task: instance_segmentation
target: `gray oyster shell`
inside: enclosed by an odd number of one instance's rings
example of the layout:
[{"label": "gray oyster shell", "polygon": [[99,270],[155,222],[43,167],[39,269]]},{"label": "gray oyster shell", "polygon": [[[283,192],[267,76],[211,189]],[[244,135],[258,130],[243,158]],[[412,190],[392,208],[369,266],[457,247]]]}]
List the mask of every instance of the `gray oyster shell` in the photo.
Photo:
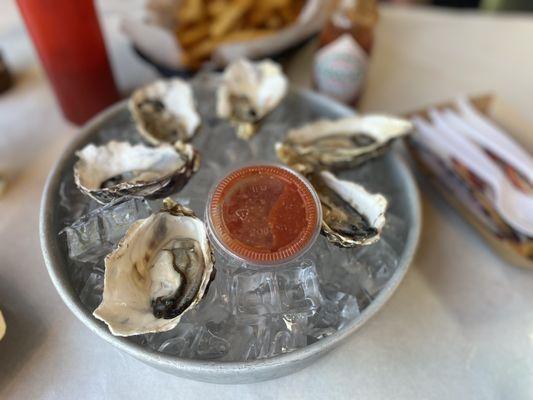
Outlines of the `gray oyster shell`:
[{"label": "gray oyster shell", "polygon": [[173,143],[177,141],[190,141],[198,129],[201,123],[201,119],[196,109],[192,89],[190,84],[178,78],[159,80],[136,90],[130,98],[128,106],[140,134],[147,142],[153,145],[164,143]]},{"label": "gray oyster shell", "polygon": [[339,179],[330,172],[323,171],[310,174],[309,179],[317,192],[322,206],[322,232],[330,242],[340,247],[354,247],[360,245],[369,245],[375,243],[380,237],[382,229],[385,223],[385,214],[387,207],[387,201],[382,194],[372,194],[365,190],[363,186],[353,182]]},{"label": "gray oyster shell", "polygon": [[320,120],[289,131],[285,140],[281,143],[276,143],[276,151],[279,159],[288,165],[301,172],[308,172],[317,167],[329,169],[335,169],[353,167],[363,163],[384,153],[395,139],[405,136],[412,131],[412,123],[406,120],[382,115],[367,115],[365,116],[354,116],[333,120]]},{"label": "gray oyster shell", "polygon": [[127,142],[112,141],[100,147],[91,143],[76,153],[78,160],[74,166],[74,177],[76,186],[84,193],[101,203],[106,203],[114,199],[129,195],[153,198],[161,198],[181,189],[199,168],[199,155],[190,144],[177,143],[174,147],[166,143],[156,147],[149,147],[142,144],[132,145]]},{"label": "gray oyster shell", "polygon": [[105,322],[113,335],[124,336],[167,331],[173,329],[185,313],[195,307],[203,298],[214,275],[214,260],[213,251],[208,239],[205,225],[193,212],[169,199],[165,199],[165,208],[149,217],[134,223],[130,228],[115,250],[106,257],[103,300],[92,315]]},{"label": "gray oyster shell", "polygon": [[217,91],[217,115],[222,118],[231,120],[237,126],[237,135],[243,139],[250,139],[256,132],[256,124],[269,113],[276,108],[286,95],[288,88],[288,78],[284,75],[280,65],[270,60],[264,60],[256,63],[245,59],[239,59],[226,67]]}]

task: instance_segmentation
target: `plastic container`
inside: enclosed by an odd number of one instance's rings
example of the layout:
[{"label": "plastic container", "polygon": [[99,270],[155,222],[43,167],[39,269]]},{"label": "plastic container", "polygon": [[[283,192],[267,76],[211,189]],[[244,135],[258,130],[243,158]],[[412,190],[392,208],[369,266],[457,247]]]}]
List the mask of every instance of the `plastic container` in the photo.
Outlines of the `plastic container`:
[{"label": "plastic container", "polygon": [[120,96],[116,88],[94,5],[92,0],[52,0],[48,1],[36,0],[17,0],[21,13],[65,117],[74,124],[82,124],[98,112],[119,100]]},{"label": "plastic container", "polygon": [[303,254],[313,245],[320,231],[321,215],[321,205],[318,196],[310,183],[300,175],[285,167],[272,164],[248,165],[232,170],[211,191],[206,208],[206,218],[209,233],[218,250],[229,257],[251,266],[276,266],[289,264]]}]

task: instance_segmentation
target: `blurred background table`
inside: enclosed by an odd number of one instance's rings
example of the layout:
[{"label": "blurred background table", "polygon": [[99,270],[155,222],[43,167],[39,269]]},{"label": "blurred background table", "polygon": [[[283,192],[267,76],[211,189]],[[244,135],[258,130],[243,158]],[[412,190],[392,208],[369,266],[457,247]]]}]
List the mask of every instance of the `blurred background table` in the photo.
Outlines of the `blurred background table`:
[{"label": "blurred background table", "polygon": [[[421,242],[415,261],[400,288],[383,310],[343,346],[302,372],[274,381],[238,386],[223,386],[193,382],[163,374],[125,355],[90,332],[66,309],[50,282],[41,255],[38,234],[39,200],[48,171],[77,130],[62,119],[13,2],[0,2],[0,47],[17,79],[16,87],[0,97],[0,170],[8,173],[12,184],[0,203],[0,306],[7,320],[8,333],[0,345],[0,398],[41,399],[103,398],[110,399],[280,398],[451,399],[532,399],[533,391],[533,272],[517,269],[503,262],[493,254],[472,228],[422,182],[421,187],[424,225]],[[411,9],[383,7],[362,111],[377,110],[402,113],[462,93],[495,92],[528,117],[533,99],[533,15],[493,15],[422,8]],[[99,7],[118,85],[124,93],[157,77],[153,71],[136,58],[118,27],[121,16],[139,11],[142,1],[98,1]],[[298,52],[286,67],[295,84],[308,85],[312,44]]]}]

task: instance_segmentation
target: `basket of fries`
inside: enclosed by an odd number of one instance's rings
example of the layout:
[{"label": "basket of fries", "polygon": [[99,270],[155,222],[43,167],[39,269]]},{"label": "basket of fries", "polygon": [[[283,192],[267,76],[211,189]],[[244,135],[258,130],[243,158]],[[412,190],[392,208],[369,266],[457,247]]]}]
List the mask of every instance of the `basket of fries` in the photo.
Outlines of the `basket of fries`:
[{"label": "basket of fries", "polygon": [[327,0],[148,0],[143,18],[139,19],[126,18],[121,27],[131,40],[136,51],[143,59],[156,67],[163,75],[190,74],[207,65],[213,69],[222,68],[230,61],[240,57],[252,59],[269,58],[277,58],[293,48],[300,46],[320,30],[324,22]]}]

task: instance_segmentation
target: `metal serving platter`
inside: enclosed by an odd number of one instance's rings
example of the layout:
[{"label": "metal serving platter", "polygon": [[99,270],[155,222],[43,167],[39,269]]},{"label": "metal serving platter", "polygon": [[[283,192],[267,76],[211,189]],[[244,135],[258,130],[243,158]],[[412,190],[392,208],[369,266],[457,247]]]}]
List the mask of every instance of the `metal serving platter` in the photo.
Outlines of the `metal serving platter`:
[{"label": "metal serving platter", "polygon": [[[50,276],[59,294],[67,306],[87,327],[109,343],[149,365],[177,376],[203,381],[221,383],[245,383],[271,379],[292,373],[303,368],[342,343],[382,308],[401,282],[411,262],[418,242],[421,222],[419,198],[414,180],[406,165],[394,151],[357,169],[343,172],[341,176],[345,179],[353,179],[364,184],[369,190],[383,193],[389,201],[389,213],[402,220],[404,228],[400,233],[388,231],[387,224],[382,235],[393,237],[398,256],[395,268],[377,294],[369,302],[359,315],[334,334],[292,352],[269,358],[243,362],[222,362],[185,359],[153,351],[127,338],[113,336],[102,322],[96,319],[80,300],[69,274],[68,255],[64,240],[58,234],[65,224],[65,216],[60,204],[60,188],[62,180],[71,173],[76,158],[74,152],[90,142],[102,143],[110,137],[128,139],[135,134],[135,128],[128,111],[126,102],[121,102],[99,114],[83,127],[55,165],[48,178],[42,199],[40,219],[40,235],[43,254]],[[321,118],[332,118],[350,115],[354,112],[345,106],[310,91],[293,88],[279,107],[264,120],[259,133],[250,142],[251,151],[239,151],[239,142],[228,143],[228,139],[210,132],[222,123],[213,117],[213,95],[199,83],[194,87],[200,113],[204,119],[202,129],[194,143],[201,153],[205,149],[237,147],[232,153],[240,155],[236,163],[253,161],[260,155],[260,161],[276,161],[273,143],[283,137],[287,127],[296,126]],[[189,185],[200,184],[209,185],[214,182],[196,182],[192,179]],[[204,156],[202,167],[209,162]]]}]

